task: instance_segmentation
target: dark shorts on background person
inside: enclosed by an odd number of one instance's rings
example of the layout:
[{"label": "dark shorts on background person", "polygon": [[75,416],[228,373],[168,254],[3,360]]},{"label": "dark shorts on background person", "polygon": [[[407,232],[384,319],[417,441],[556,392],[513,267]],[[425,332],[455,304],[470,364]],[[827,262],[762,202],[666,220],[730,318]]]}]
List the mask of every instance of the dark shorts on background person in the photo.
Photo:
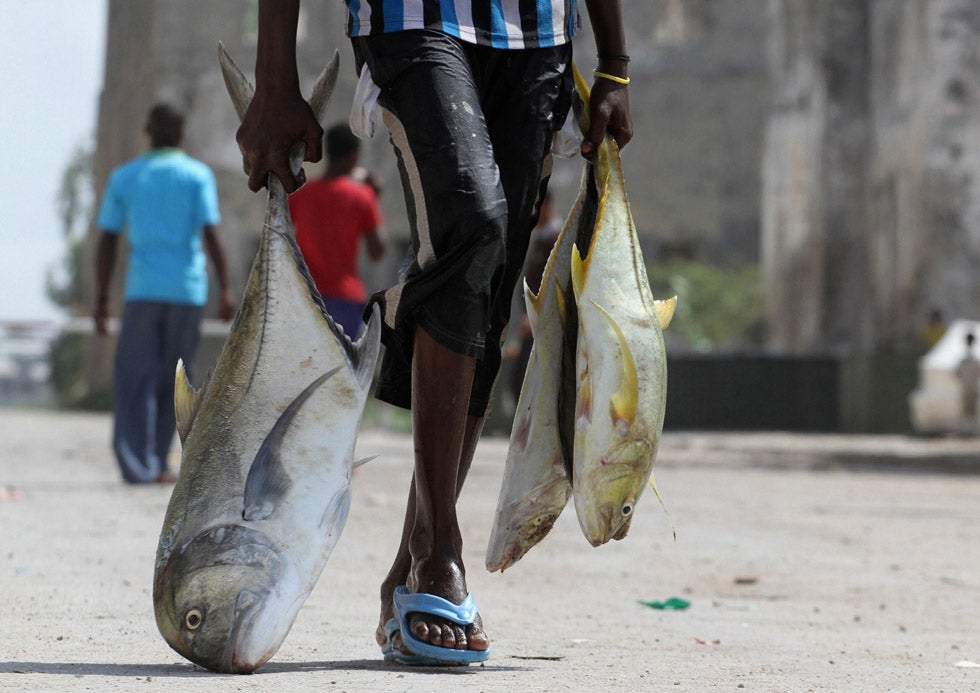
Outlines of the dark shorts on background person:
[{"label": "dark shorts on background person", "polygon": [[538,208],[549,175],[551,138],[563,123],[571,102],[571,45],[521,50],[505,50],[470,44],[433,30],[412,30],[351,39],[359,69],[366,64],[380,91],[379,100],[396,154],[411,226],[413,256],[397,285],[370,298],[380,304],[384,324],[382,336],[386,348],[378,384],[377,398],[410,409],[412,346],[416,324],[444,347],[478,359],[468,414],[485,416],[500,363],[500,338],[508,320],[511,294],[521,271]]}]

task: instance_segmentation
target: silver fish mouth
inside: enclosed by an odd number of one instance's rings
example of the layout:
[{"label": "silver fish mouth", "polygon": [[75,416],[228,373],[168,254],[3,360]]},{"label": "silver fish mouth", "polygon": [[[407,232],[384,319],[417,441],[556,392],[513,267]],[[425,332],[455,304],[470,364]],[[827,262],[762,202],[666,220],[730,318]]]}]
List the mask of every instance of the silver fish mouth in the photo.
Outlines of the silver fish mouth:
[{"label": "silver fish mouth", "polygon": [[249,636],[262,605],[263,596],[249,590],[241,590],[236,599],[234,625],[228,644],[227,659],[230,665],[230,672],[238,674],[249,674],[266,662],[269,656],[245,657],[242,651],[243,640]]},{"label": "silver fish mouth", "polygon": [[[269,538],[259,531],[239,525],[224,525],[207,529],[174,551],[157,576],[154,589],[158,626],[167,643],[184,657],[213,671],[228,673],[251,673],[268,659],[280,643],[248,647],[245,642],[256,635],[253,627],[272,591],[285,569],[283,560]],[[188,609],[197,612],[198,623],[192,631],[183,620]],[[192,590],[194,597],[188,597],[188,589]]]}]

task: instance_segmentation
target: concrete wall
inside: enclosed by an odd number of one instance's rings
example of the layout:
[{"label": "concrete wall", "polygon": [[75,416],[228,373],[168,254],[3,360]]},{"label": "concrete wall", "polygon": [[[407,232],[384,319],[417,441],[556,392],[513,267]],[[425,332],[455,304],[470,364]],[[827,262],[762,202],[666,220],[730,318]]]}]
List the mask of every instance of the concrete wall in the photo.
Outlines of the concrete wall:
[{"label": "concrete wall", "polygon": [[770,0],[770,57],[773,98],[763,153],[762,250],[772,348],[793,353],[913,349],[917,330],[931,306],[941,307],[949,317],[977,315],[980,304],[980,5],[972,0],[832,0],[816,3],[805,0]]}]

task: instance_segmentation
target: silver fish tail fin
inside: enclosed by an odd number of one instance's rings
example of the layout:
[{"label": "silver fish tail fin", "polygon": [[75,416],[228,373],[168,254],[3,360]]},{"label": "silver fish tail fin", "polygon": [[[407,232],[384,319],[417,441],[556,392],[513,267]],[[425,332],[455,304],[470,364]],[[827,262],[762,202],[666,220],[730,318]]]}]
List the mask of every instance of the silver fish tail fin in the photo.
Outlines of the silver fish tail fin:
[{"label": "silver fish tail fin", "polygon": [[219,62],[225,85],[239,119],[243,120],[248,106],[254,95],[254,87],[224,48],[223,44],[219,41],[218,48]]},{"label": "silver fish tail fin", "polygon": [[[254,87],[225,49],[220,41],[218,47],[219,62],[225,84],[240,120],[244,118],[245,113],[254,95]],[[316,119],[323,126],[326,106],[329,101],[336,83],[339,72],[339,51],[335,51],[332,59],[320,74],[315,82],[309,103]]]},{"label": "silver fish tail fin", "polygon": [[314,85],[309,102],[312,111],[318,122],[325,127],[326,107],[331,97],[338,78],[340,57],[336,49],[331,60],[318,77]]},{"label": "silver fish tail fin", "polygon": [[[254,95],[254,87],[224,48],[219,41],[218,48],[219,62],[226,87],[239,119],[242,120]],[[333,58],[316,80],[310,100],[310,106],[315,117],[323,128],[326,112],[326,106],[329,101],[336,83],[339,70],[339,51],[335,51]],[[305,156],[305,146],[300,141],[290,148],[290,166],[294,174],[298,174]],[[284,200],[286,195],[282,193],[276,196]]]}]

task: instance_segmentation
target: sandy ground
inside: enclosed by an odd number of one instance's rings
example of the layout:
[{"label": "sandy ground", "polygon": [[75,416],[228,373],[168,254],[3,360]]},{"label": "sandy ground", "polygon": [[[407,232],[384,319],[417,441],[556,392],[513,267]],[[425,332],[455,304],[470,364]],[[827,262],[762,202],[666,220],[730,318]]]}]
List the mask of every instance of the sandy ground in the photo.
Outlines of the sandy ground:
[{"label": "sandy ground", "polygon": [[[384,664],[373,638],[378,613],[377,589],[396,545],[410,472],[410,439],[373,430],[361,435],[358,455],[381,455],[355,475],[353,508],[342,539],[277,656],[252,676],[215,675],[190,664],[170,649],[156,631],[150,596],[153,559],[169,487],[125,487],[119,480],[107,446],[110,424],[108,416],[8,410],[0,412],[0,485],[14,488],[0,495],[0,690],[362,691],[980,691],[980,632],[980,473],[980,445],[973,441],[775,435],[667,434],[657,466],[657,479],[677,531],[676,542],[652,493],[643,498],[628,539],[593,550],[582,537],[570,507],[551,534],[506,574],[488,574],[482,567],[507,443],[502,439],[484,440],[460,506],[470,583],[493,641],[493,657],[482,667],[424,670]],[[637,603],[677,596],[692,602],[686,611],[659,611]]]}]

